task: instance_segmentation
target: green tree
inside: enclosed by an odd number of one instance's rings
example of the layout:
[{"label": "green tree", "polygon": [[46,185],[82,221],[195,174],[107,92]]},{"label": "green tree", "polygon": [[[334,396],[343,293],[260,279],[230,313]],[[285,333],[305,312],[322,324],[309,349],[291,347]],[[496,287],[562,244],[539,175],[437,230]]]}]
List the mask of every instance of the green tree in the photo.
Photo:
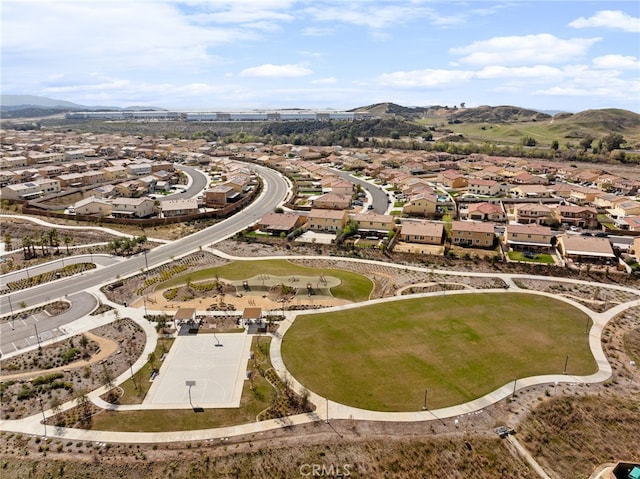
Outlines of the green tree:
[{"label": "green tree", "polygon": [[581,140],[580,140],[579,144],[583,149],[585,151],[591,148],[594,139],[591,135],[587,135],[586,137]]},{"label": "green tree", "polygon": [[551,149],[555,151],[557,151],[559,148],[559,141],[557,140],[553,140],[551,144]]},{"label": "green tree", "polygon": [[625,141],[624,137],[620,134],[615,133],[611,133],[602,139],[602,146],[609,152],[616,149],[619,149]]},{"label": "green tree", "polygon": [[528,136],[521,138],[520,142],[523,146],[532,147],[536,146],[537,142],[535,138]]},{"label": "green tree", "polygon": [[444,230],[446,238],[447,241],[451,241],[452,235],[452,225],[453,219],[451,214],[449,213],[445,213],[442,218]]},{"label": "green tree", "polygon": [[7,231],[7,232],[4,233],[3,237],[3,241],[5,245],[5,249],[8,251],[10,251],[12,250],[11,243],[11,233]]},{"label": "green tree", "polygon": [[69,244],[71,244],[73,240],[72,239],[69,235],[65,235],[64,240],[64,241],[66,248],[67,255],[69,255]]}]

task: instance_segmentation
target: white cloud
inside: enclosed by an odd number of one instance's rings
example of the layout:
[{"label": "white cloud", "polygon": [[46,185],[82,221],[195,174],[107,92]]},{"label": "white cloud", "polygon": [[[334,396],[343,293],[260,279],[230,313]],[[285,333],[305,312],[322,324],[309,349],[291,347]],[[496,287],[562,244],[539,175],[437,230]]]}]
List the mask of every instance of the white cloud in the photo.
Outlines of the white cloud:
[{"label": "white cloud", "polygon": [[614,89],[605,87],[593,88],[582,88],[570,86],[569,87],[563,86],[556,86],[536,91],[533,93],[539,95],[558,96],[575,96],[588,97],[592,96],[607,97],[615,97],[621,95]]},{"label": "white cloud", "polygon": [[423,69],[425,70],[403,71],[382,74],[377,79],[377,83],[387,86],[406,88],[434,88],[447,86],[452,84],[463,83],[471,79],[475,75],[473,71],[453,70],[443,70]]},{"label": "white cloud", "polygon": [[265,77],[272,78],[295,77],[302,77],[313,73],[313,71],[305,66],[294,64],[277,65],[271,64],[264,64],[262,65],[248,68],[243,70],[240,75],[244,77]]},{"label": "white cloud", "polygon": [[201,7],[201,12],[190,15],[190,19],[199,23],[226,23],[249,24],[256,22],[289,22],[294,19],[293,15],[278,10],[288,9],[292,3],[291,1],[260,2],[250,1],[241,1],[233,0],[228,2],[203,2],[197,5]]},{"label": "white cloud", "polygon": [[207,28],[191,24],[177,8],[165,3],[131,2],[63,2],[5,2],[3,6],[2,35],[3,62],[4,76],[14,76],[14,70],[22,67],[33,68],[35,63],[41,70],[51,68],[63,71],[85,71],[89,69],[100,71],[117,69],[133,71],[144,69],[164,70],[173,68],[196,69],[219,62],[219,57],[211,51],[214,47],[242,39],[256,39],[256,34],[239,28]]},{"label": "white cloud", "polygon": [[597,12],[589,18],[581,17],[569,23],[569,26],[576,28],[600,27],[612,29],[618,29],[629,32],[640,32],[640,18],[631,16],[626,13],[619,10],[602,10]]},{"label": "white cloud", "polygon": [[626,56],[615,54],[611,54],[594,58],[592,61],[595,68],[602,69],[629,70],[636,70],[640,69],[640,62],[637,57],[630,56]]},{"label": "white cloud", "polygon": [[314,80],[310,83],[315,84],[333,84],[337,83],[337,79],[334,77],[328,77],[326,78],[322,78]]},{"label": "white cloud", "polygon": [[517,65],[555,63],[571,60],[585,54],[589,47],[600,40],[600,38],[577,38],[565,40],[550,34],[543,33],[534,35],[494,37],[488,40],[478,41],[466,46],[450,49],[450,53],[463,56],[458,62],[475,65]]},{"label": "white cloud", "polygon": [[333,35],[336,31],[332,28],[309,27],[302,30],[301,32],[303,36],[316,37],[320,37]]},{"label": "white cloud", "polygon": [[339,22],[376,29],[380,29],[403,24],[422,18],[426,18],[434,25],[453,25],[463,23],[467,19],[465,14],[445,16],[441,15],[431,8],[416,6],[416,2],[412,2],[402,5],[395,4],[391,5],[373,5],[369,2],[350,1],[342,3],[337,6],[326,5],[309,7],[304,11],[313,17],[316,21]]},{"label": "white cloud", "polygon": [[538,79],[547,81],[552,78],[558,78],[564,75],[563,71],[557,68],[544,65],[536,65],[531,67],[517,67],[489,66],[485,67],[476,73],[476,77],[482,79],[509,78],[519,78]]}]

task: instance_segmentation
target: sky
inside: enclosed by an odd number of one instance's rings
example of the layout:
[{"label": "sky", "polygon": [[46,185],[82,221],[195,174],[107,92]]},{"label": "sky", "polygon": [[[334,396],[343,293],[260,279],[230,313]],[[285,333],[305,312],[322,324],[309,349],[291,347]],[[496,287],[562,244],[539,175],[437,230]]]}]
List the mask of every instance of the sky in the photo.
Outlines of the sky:
[{"label": "sky", "polygon": [[579,111],[597,108],[623,108],[640,113],[640,1],[530,0],[488,1],[392,0],[196,0],[185,1],[145,0],[3,0],[1,6],[1,93],[38,95],[82,104],[118,106],[144,105],[183,110],[235,110],[283,108],[348,109],[380,102],[394,102],[405,106],[456,105],[512,105],[543,110]]}]

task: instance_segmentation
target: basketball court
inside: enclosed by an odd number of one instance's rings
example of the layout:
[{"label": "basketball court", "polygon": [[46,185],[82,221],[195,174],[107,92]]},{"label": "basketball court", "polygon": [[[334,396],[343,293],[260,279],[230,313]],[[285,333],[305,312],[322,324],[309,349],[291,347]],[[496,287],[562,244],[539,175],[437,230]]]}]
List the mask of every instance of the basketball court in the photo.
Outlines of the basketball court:
[{"label": "basketball court", "polygon": [[162,364],[158,375],[153,382],[143,404],[150,409],[234,408],[239,407],[250,353],[252,337],[244,333],[228,333],[226,334],[190,334],[178,336]]}]

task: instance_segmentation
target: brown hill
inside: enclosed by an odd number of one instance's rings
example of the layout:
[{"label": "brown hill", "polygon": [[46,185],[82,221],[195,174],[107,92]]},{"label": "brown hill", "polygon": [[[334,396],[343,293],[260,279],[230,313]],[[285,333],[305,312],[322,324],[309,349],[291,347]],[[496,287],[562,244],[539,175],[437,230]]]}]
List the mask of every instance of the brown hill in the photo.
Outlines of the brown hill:
[{"label": "brown hill", "polygon": [[540,121],[550,119],[551,115],[537,111],[514,106],[490,106],[484,105],[474,108],[470,108],[455,110],[451,113],[451,118],[462,122],[481,123],[505,123],[529,121]]},{"label": "brown hill", "polygon": [[597,110],[587,110],[574,114],[566,121],[581,126],[608,130],[611,131],[622,131],[631,129],[640,128],[640,114],[626,110],[618,109],[601,109]]},{"label": "brown hill", "polygon": [[389,102],[384,102],[356,108],[348,111],[363,113],[367,113],[372,116],[380,118],[401,117],[407,119],[414,119],[422,117],[431,108],[427,107],[407,107]]}]

